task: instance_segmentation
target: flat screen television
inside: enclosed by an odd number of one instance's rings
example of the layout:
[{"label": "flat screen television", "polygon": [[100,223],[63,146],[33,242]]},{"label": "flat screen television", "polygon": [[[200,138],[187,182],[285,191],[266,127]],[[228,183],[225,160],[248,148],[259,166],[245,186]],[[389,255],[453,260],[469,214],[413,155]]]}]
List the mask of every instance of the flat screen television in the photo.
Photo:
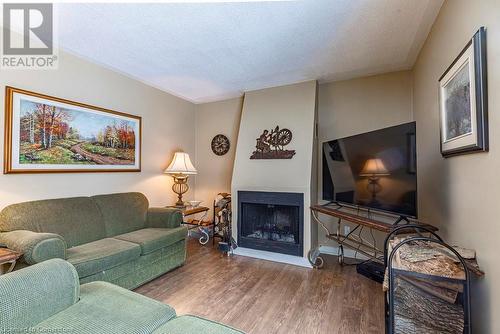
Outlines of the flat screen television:
[{"label": "flat screen television", "polygon": [[416,128],[415,121],[370,132],[334,140],[323,143],[322,172],[322,191],[324,200],[383,211],[406,217],[417,217],[417,181],[416,158]]}]

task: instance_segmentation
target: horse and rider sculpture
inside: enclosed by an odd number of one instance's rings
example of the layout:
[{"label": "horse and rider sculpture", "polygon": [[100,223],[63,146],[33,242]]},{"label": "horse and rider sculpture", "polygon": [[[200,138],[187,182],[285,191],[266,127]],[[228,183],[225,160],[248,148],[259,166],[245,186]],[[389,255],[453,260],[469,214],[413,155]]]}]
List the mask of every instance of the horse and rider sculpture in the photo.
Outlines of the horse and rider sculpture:
[{"label": "horse and rider sculpture", "polygon": [[295,154],[295,150],[285,150],[284,147],[290,143],[292,139],[292,132],[288,129],[281,129],[277,126],[270,131],[266,129],[256,140],[256,149],[251,155],[250,159],[291,159]]}]

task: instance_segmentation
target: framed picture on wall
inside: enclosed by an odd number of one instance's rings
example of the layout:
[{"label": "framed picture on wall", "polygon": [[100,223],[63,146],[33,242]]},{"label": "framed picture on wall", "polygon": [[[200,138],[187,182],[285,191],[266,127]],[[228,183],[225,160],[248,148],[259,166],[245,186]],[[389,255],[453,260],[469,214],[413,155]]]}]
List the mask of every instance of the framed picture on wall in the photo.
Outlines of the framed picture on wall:
[{"label": "framed picture on wall", "polygon": [[458,56],[448,68],[439,80],[440,116],[441,153],[444,157],[475,152],[488,151],[487,89],[486,52],[486,35],[485,28],[481,27]]},{"label": "framed picture on wall", "polygon": [[50,96],[6,86],[5,105],[5,126],[4,173],[49,173],[72,172],[136,172],[141,170],[141,117],[136,116]]}]

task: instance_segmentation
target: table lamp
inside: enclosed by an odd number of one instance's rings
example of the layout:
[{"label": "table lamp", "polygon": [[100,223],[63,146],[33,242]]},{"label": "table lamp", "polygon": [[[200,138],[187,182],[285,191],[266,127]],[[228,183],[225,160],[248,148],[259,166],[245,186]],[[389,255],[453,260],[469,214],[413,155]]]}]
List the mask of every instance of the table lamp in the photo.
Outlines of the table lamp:
[{"label": "table lamp", "polygon": [[368,184],[367,189],[371,192],[372,196],[372,202],[376,202],[376,194],[381,191],[382,188],[380,184],[378,183],[380,176],[385,176],[390,175],[382,160],[378,158],[371,158],[366,161],[362,170],[359,175],[362,176],[368,177]]},{"label": "table lamp", "polygon": [[178,195],[178,200],[174,205],[181,208],[185,206],[181,196],[189,190],[188,182],[187,184],[189,175],[197,174],[197,171],[193,165],[190,159],[188,154],[183,152],[176,152],[172,161],[169,166],[165,169],[164,173],[169,174],[173,177],[174,181],[172,188],[173,192]]}]

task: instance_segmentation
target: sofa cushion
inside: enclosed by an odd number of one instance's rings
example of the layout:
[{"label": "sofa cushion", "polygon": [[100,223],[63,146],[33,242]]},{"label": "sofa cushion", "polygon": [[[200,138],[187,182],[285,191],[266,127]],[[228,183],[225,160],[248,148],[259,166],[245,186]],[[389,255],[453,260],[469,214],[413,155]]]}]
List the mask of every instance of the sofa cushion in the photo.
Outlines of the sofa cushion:
[{"label": "sofa cushion", "polygon": [[169,321],[163,325],[153,332],[155,334],[197,334],[201,333],[206,334],[240,334],[245,333],[240,331],[224,325],[209,320],[194,316],[188,315],[177,317]]},{"label": "sofa cushion", "polygon": [[99,209],[94,201],[87,197],[77,197],[73,198],[69,198],[34,201],[15,204],[5,207],[0,214],[0,231],[5,232],[17,230],[27,230],[35,232],[52,233],[59,235],[65,240],[68,247],[73,247],[100,239],[106,237],[105,226]]},{"label": "sofa cushion", "polygon": [[143,284],[175,268],[180,266],[185,262],[186,256],[186,242],[183,240],[171,245],[160,249],[154,252],[140,256],[140,257],[126,263],[96,274],[82,278],[80,278],[80,283],[84,284],[94,281],[106,281],[120,286],[130,290],[134,289]]},{"label": "sofa cushion", "polygon": [[141,193],[118,193],[116,194],[101,195],[93,196],[92,198],[98,206],[103,217],[107,237],[112,237],[121,234],[137,230],[145,227],[147,212],[149,205],[147,198]]},{"label": "sofa cushion", "polygon": [[187,235],[187,227],[180,227],[176,228],[146,228],[113,237],[116,239],[122,240],[134,243],[139,244],[141,248],[141,254],[149,254],[159,249],[173,244],[178,241],[185,239]]},{"label": "sofa cushion", "polygon": [[100,240],[67,249],[67,261],[74,265],[80,277],[85,277],[109,269],[137,258],[140,256],[141,250],[140,245],[121,240],[110,238],[105,238]]},{"label": "sofa cushion", "polygon": [[92,282],[81,286],[80,300],[76,304],[38,324],[35,328],[40,332],[47,333],[58,330],[64,329],[64,332],[85,334],[118,333],[124,334],[131,333],[150,333],[175,316],[175,310],[167,305],[111,284],[103,282]]}]

